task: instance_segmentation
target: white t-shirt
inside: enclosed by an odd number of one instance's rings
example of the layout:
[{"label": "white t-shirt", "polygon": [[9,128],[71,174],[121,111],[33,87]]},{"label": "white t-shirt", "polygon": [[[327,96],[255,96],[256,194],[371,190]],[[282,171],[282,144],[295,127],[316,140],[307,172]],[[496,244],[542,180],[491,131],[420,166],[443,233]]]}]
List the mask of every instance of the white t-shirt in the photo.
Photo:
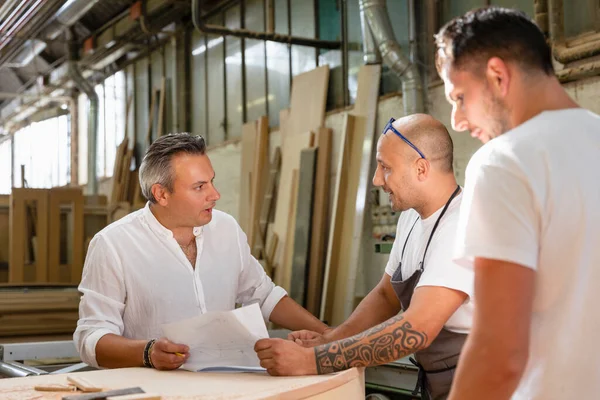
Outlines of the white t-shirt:
[{"label": "white t-shirt", "polygon": [[259,303],[264,319],[268,320],[273,309],[286,293],[281,287],[275,286],[256,259],[251,256],[246,236],[233,217],[214,209],[211,222],[204,226],[194,228],[197,248],[195,269],[189,262],[170,231],[161,224],[147,206],[115,222],[98,233],[90,243],[79,288],[83,295],[79,308],[79,320],[74,336],[74,341],[83,361],[92,366],[97,366],[95,349],[99,338],[110,333],[133,339],[148,339],[162,337],[161,325],[197,316],[206,312],[234,310],[237,303],[246,304]]},{"label": "white t-shirt", "polygon": [[467,168],[464,199],[462,204],[457,243],[457,261],[472,267],[474,257],[504,260],[535,270],[537,274],[532,319],[529,362],[513,399],[600,399],[600,346],[597,341],[600,330],[600,149],[600,117],[582,108],[544,112],[509,132],[489,142],[474,155]]},{"label": "white t-shirt", "polygon": [[[469,297],[450,318],[445,325],[446,329],[459,333],[469,333],[472,324],[474,299],[473,294],[474,275],[472,269],[461,266],[452,261],[458,218],[462,196],[462,192],[455,197],[438,225],[426,254],[423,273],[416,287],[425,286],[436,286],[445,287],[464,292]],[[443,208],[443,207],[424,220],[420,219],[418,213],[412,209],[402,213],[398,222],[396,236],[385,271],[388,275],[393,276],[401,260],[402,249],[413,224],[415,224],[407,243],[402,262],[402,276],[403,280],[411,276],[418,268],[419,264],[422,260],[426,245],[434,225]]]}]

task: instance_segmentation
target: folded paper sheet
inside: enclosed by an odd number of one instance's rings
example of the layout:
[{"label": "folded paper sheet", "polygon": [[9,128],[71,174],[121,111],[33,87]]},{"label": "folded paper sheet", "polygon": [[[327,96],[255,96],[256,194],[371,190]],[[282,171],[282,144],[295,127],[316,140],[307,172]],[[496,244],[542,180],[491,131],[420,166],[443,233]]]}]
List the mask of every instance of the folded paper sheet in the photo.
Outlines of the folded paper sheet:
[{"label": "folded paper sheet", "polygon": [[231,311],[211,312],[192,318],[168,324],[162,325],[163,335],[172,342],[189,346],[190,350],[190,356],[183,368],[190,371],[233,372],[245,371],[249,372],[264,371],[254,350],[254,346],[257,340],[269,337],[258,303]]}]

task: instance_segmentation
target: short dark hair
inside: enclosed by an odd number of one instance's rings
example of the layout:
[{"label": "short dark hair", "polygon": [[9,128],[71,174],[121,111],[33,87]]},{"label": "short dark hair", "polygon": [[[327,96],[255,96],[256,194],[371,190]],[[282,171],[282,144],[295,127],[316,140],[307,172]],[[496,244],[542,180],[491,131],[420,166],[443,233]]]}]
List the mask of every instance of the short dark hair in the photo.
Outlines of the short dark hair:
[{"label": "short dark hair", "polygon": [[206,152],[206,144],[203,136],[194,136],[188,133],[172,133],[159,138],[150,145],[144,157],[139,169],[139,179],[142,193],[146,199],[152,203],[157,203],[152,193],[152,186],[157,183],[166,188],[169,192],[173,191],[174,176],[171,166],[171,160],[174,155],[181,153],[204,155]]},{"label": "short dark hair", "polygon": [[439,73],[445,63],[450,62],[453,67],[460,69],[474,62],[486,63],[489,58],[497,56],[506,61],[511,61],[519,64],[526,70],[535,70],[542,71],[548,75],[554,74],[551,50],[542,32],[532,20],[523,12],[512,9],[491,6],[470,11],[463,15],[452,20],[442,27],[435,38],[438,49],[436,57],[436,65]]}]

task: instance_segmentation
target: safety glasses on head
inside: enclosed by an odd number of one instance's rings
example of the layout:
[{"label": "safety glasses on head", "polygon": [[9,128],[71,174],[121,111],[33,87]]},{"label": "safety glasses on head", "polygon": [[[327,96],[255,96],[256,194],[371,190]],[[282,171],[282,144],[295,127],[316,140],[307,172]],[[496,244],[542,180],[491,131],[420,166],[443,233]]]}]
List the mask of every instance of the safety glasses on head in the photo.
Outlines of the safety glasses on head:
[{"label": "safety glasses on head", "polygon": [[421,158],[426,159],[425,155],[408,139],[392,126],[393,122],[396,120],[392,117],[386,125],[382,133],[383,134],[385,135],[388,131],[391,131],[399,137],[417,152],[421,157]]}]

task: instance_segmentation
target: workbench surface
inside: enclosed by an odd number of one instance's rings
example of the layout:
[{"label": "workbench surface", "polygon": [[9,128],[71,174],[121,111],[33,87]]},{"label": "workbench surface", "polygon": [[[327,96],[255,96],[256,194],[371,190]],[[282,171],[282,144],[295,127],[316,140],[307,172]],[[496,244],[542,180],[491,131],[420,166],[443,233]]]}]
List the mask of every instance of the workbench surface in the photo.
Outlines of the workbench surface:
[{"label": "workbench surface", "polygon": [[[99,385],[108,390],[139,386],[146,392],[162,395],[164,400],[185,399],[279,399],[285,400],[302,399],[324,400],[328,399],[359,400],[365,397],[364,380],[364,370],[355,368],[335,374],[316,376],[290,377],[272,377],[265,373],[196,373],[182,370],[170,371],[161,371],[145,368],[128,368],[124,369],[103,370],[74,373],[69,375],[83,377],[94,384]],[[73,392],[42,392],[34,390],[34,386],[43,383],[67,383],[66,375],[58,374],[5,379],[0,379],[0,398],[4,400],[59,400],[65,395],[73,395]]]}]

